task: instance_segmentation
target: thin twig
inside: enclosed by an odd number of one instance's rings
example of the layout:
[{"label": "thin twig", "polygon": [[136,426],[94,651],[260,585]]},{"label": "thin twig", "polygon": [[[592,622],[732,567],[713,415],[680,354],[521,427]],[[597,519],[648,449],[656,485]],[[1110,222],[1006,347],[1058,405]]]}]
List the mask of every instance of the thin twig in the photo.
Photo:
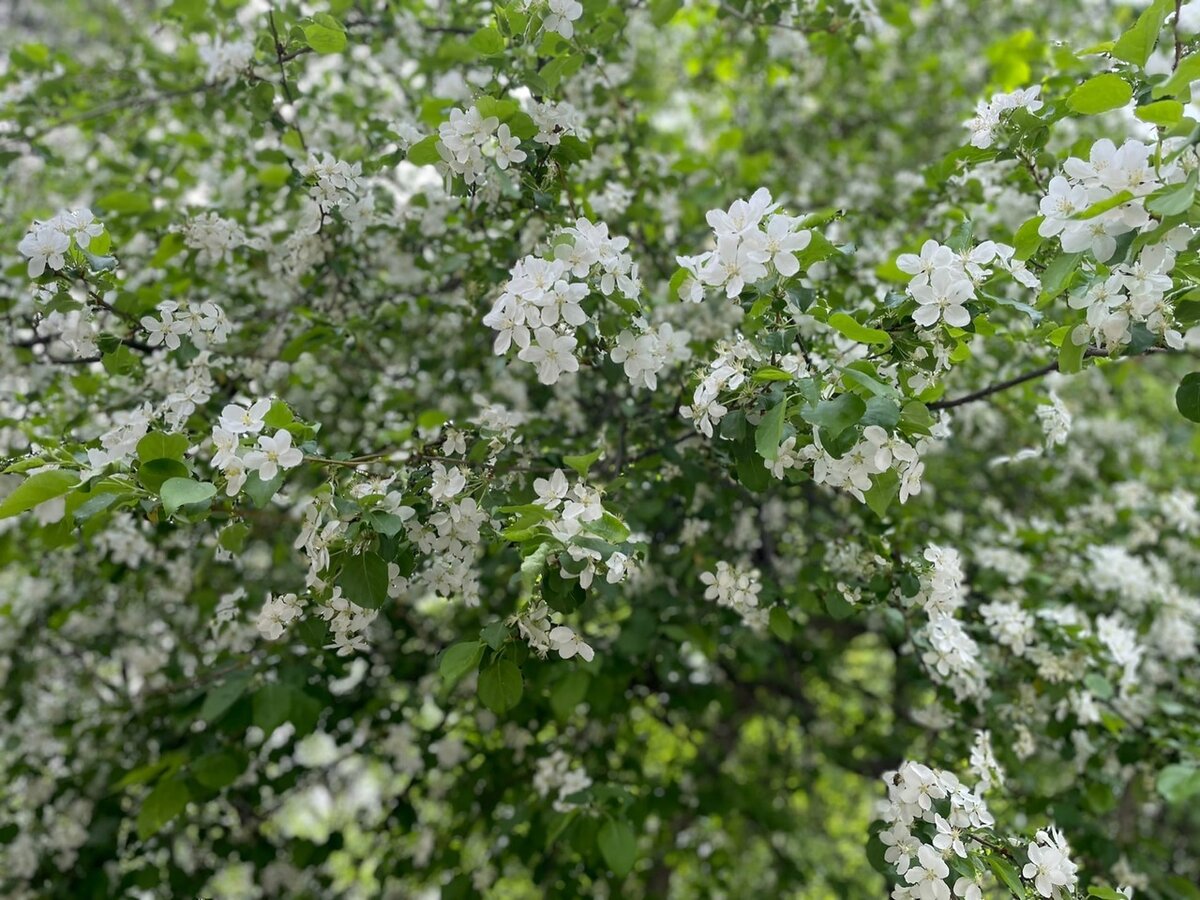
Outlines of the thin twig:
[{"label": "thin twig", "polygon": [[277,61],[281,77],[281,82],[288,105],[292,108],[292,120],[291,124],[298,136],[303,149],[308,152],[308,145],[299,120],[299,112],[288,80],[285,63],[287,59],[294,58],[294,56],[286,56],[284,46],[280,41],[274,18],[274,10],[269,10],[268,15],[269,25],[276,51]]},{"label": "thin twig", "polygon": [[[938,401],[928,405],[929,410],[939,410],[950,409],[976,401],[1046,375],[1059,370],[1059,364],[1057,360],[1039,368],[953,399]],[[1165,353],[1171,351],[1160,347],[1150,347],[1144,353],[1118,359],[1128,359],[1155,353]],[[1085,357],[1107,357],[1108,353],[1098,348],[1090,347],[1085,352]]]},{"label": "thin twig", "polygon": [[1183,55],[1183,44],[1180,33],[1180,17],[1182,4],[1183,0],[1175,0],[1175,17],[1173,25],[1174,41],[1174,52],[1173,71],[1178,68]]}]

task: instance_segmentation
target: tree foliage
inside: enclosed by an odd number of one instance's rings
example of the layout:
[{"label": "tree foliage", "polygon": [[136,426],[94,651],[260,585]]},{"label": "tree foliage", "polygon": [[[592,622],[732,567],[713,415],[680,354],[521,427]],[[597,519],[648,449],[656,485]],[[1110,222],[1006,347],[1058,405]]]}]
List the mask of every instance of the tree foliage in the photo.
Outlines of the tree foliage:
[{"label": "tree foliage", "polygon": [[784,0],[421,2],[395,0],[66,0],[11,8],[0,80],[5,346],[0,361],[0,892],[9,897],[597,897],[1198,898],[1200,878],[1200,554],[1195,455],[1200,448],[1200,209],[1196,207],[1200,9],[1178,3]]}]

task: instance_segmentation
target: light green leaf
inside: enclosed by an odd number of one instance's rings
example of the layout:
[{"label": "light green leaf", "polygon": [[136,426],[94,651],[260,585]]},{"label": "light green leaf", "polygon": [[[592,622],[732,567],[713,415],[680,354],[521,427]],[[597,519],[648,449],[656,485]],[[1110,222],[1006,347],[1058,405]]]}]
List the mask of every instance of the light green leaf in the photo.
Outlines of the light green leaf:
[{"label": "light green leaf", "polygon": [[506,47],[506,42],[504,37],[495,26],[488,26],[475,32],[468,41],[469,46],[483,56],[492,56],[502,53]]},{"label": "light green leaf", "polygon": [[1081,114],[1090,115],[1101,113],[1124,106],[1132,99],[1132,87],[1117,74],[1107,73],[1089,79],[1075,89],[1069,96],[1067,102],[1070,109]]},{"label": "light green leaf", "polygon": [[1160,795],[1172,805],[1180,804],[1194,796],[1200,794],[1200,768],[1193,764],[1180,763],[1169,765],[1161,770],[1156,780],[1156,786]]},{"label": "light green leaf", "polygon": [[755,447],[759,455],[765,460],[772,461],[776,459],[787,419],[788,402],[786,398],[770,409],[763,417],[755,429]]},{"label": "light green leaf", "polygon": [[319,54],[326,55],[339,53],[346,48],[347,41],[345,33],[334,19],[326,15],[319,18],[320,20],[304,26],[303,31],[305,39],[310,47]]},{"label": "light green leaf", "polygon": [[439,661],[439,673],[443,679],[452,684],[456,682],[468,672],[477,666],[483,655],[484,645],[478,641],[456,643],[443,652]]},{"label": "light green leaf", "polygon": [[410,146],[407,152],[407,160],[415,165],[431,165],[441,162],[442,158],[437,149],[439,138],[437,134],[432,134]]},{"label": "light green leaf", "polygon": [[208,482],[199,482],[189,478],[173,477],[164,481],[159,490],[164,509],[169,514],[173,514],[182,506],[202,503],[212,498],[216,493],[216,486]]},{"label": "light green leaf", "polygon": [[587,454],[579,455],[567,455],[563,456],[563,463],[571,468],[575,471],[582,477],[586,476],[592,464],[598,460],[603,452],[603,448],[599,448]]},{"label": "light green leaf", "polygon": [[1168,12],[1173,8],[1173,0],[1154,0],[1148,8],[1141,13],[1133,26],[1118,38],[1112,49],[1112,55],[1118,59],[1139,66],[1144,66],[1151,55]]},{"label": "light green leaf", "polygon": [[57,469],[40,472],[30,476],[0,502],[0,519],[8,518],[26,511],[46,501],[65,494],[79,483],[78,473],[67,470]]},{"label": "light green leaf", "polygon": [[828,324],[844,336],[858,343],[869,344],[881,344],[885,350],[892,345],[892,340],[887,332],[861,324],[849,315],[843,312],[838,312],[829,317]]}]

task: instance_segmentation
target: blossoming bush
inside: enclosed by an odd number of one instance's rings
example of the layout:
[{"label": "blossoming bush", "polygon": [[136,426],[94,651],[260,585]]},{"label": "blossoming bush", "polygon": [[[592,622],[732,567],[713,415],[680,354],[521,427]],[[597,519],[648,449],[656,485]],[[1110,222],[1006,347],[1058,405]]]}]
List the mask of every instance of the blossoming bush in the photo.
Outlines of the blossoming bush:
[{"label": "blossoming bush", "polygon": [[3,897],[465,897],[1200,898],[1200,430],[1200,249],[1198,4],[859,0],[510,0],[64,0],[0,9],[8,46],[0,72],[4,341],[0,377],[0,886]]}]

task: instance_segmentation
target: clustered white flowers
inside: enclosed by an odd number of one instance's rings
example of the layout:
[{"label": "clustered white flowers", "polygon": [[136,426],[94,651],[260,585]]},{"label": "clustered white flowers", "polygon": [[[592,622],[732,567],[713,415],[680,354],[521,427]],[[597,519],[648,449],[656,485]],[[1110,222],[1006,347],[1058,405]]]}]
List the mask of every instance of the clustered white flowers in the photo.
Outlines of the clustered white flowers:
[{"label": "clustered white flowers", "polygon": [[729,608],[738,613],[746,623],[756,628],[765,625],[767,617],[766,610],[759,608],[759,595],[762,589],[761,572],[755,567],[734,566],[724,560],[718,561],[715,571],[700,573],[700,581],[706,586],[704,598],[716,602],[718,606]]},{"label": "clustered white flowers", "polygon": [[1006,114],[1018,108],[1023,108],[1032,113],[1041,109],[1044,105],[1039,96],[1041,89],[1039,85],[1006,93],[995,93],[988,101],[980,100],[977,105],[975,116],[964,123],[971,134],[970,144],[976,148],[985,149],[991,147],[996,138]]},{"label": "clustered white flowers", "polygon": [[88,208],[64,210],[48,220],[34,222],[28,231],[18,244],[17,250],[28,259],[27,273],[32,279],[41,276],[47,268],[57,272],[63,269],[73,241],[80,250],[88,250],[93,239],[103,234],[103,227]]},{"label": "clustered white flowers", "polygon": [[[554,245],[553,259],[527,255],[515,265],[500,294],[483,322],[498,332],[493,348],[496,355],[503,355],[514,345],[519,349],[518,358],[537,367],[539,382],[555,384],[562,374],[578,371],[576,331],[590,320],[582,305],[594,285],[606,298],[616,292],[636,303],[641,291],[637,265],[627,252],[628,238],[610,236],[606,225],[581,218],[562,232],[562,240]],[[666,351],[659,351],[662,365],[666,365]]]},{"label": "clustered white flowers", "polygon": [[465,110],[457,108],[451,110],[447,121],[439,126],[436,148],[450,171],[461,176],[467,184],[483,184],[487,170],[485,159],[492,159],[501,171],[525,161],[527,154],[519,148],[520,140],[511,130],[507,123],[502,124],[496,115],[484,116],[474,104]]},{"label": "clustered white flowers", "polygon": [[577,805],[568,798],[590,787],[593,782],[584,769],[572,763],[563,750],[557,748],[550,755],[539,758],[533,778],[533,787],[540,797],[545,797],[553,793],[555,797],[553,804],[555,811],[562,813],[569,811]]},{"label": "clustered white flowers", "polygon": [[543,600],[538,599],[532,602],[520,612],[508,619],[508,624],[517,626],[520,635],[537,655],[544,658],[550,651],[557,652],[562,659],[569,659],[577,655],[586,662],[594,660],[594,649],[577,633],[569,626],[553,621],[554,614]]},{"label": "clustered white flowers", "polygon": [[885,773],[883,778],[887,788],[887,801],[879,810],[879,817],[887,826],[878,836],[886,847],[884,858],[905,881],[891,893],[892,900],[949,900],[952,896],[972,900],[981,900],[983,895],[978,880],[964,875],[954,878],[947,860],[956,857],[964,860],[981,846],[971,834],[990,830],[996,824],[981,794],[966,788],[953,773],[928,767],[918,762],[906,761],[895,771]]},{"label": "clustered white flowers", "polygon": [[206,80],[211,83],[218,83],[233,79],[247,71],[254,58],[254,43],[248,39],[226,41],[220,38],[215,38],[210,41],[204,40],[198,42],[198,54],[207,67]]},{"label": "clustered white flowers", "polygon": [[147,342],[149,346],[164,345],[169,351],[180,348],[182,337],[187,337],[199,350],[225,342],[234,328],[220,306],[210,300],[193,306],[187,303],[168,300],[158,304],[159,318],[147,316],[141,318],[140,323],[147,332]]},{"label": "clustered white flowers", "polygon": [[971,316],[965,305],[976,298],[979,287],[994,275],[991,265],[1008,273],[1023,286],[1036,290],[1041,286],[1038,279],[1021,260],[1014,259],[1014,247],[989,240],[957,252],[950,247],[931,239],[923,244],[919,253],[903,253],[896,259],[896,266],[911,277],[907,290],[919,306],[913,313],[913,320],[923,328],[931,329],[940,321],[960,329],[970,324]]},{"label": "clustered white flowers", "polygon": [[277,640],[282,636],[292,622],[299,618],[302,612],[302,608],[296,593],[287,593],[277,596],[268,594],[255,624],[260,634],[267,640]]},{"label": "clustered white flowers", "polygon": [[[1039,207],[1044,218],[1038,229],[1041,236],[1058,236],[1063,250],[1069,253],[1090,252],[1099,263],[1107,263],[1116,253],[1122,235],[1149,231],[1159,225],[1146,208],[1146,198],[1157,190],[1181,182],[1196,165],[1194,155],[1168,154],[1161,163],[1153,155],[1156,148],[1136,140],[1128,140],[1118,148],[1109,138],[1095,141],[1086,160],[1073,156],[1064,163],[1063,172],[1052,179]],[[1186,248],[1195,233],[1188,225],[1179,225],[1166,232],[1159,240],[1140,248],[1136,256],[1098,273],[1084,288],[1069,295],[1070,308],[1086,310],[1086,322],[1075,328],[1071,340],[1081,346],[1094,341],[1108,351],[1132,342],[1134,325],[1141,325],[1173,349],[1183,349],[1184,342],[1174,318],[1173,304],[1168,300],[1176,254]],[[1099,205],[1099,213],[1089,212]]]},{"label": "clustered white flowers", "polygon": [[[250,404],[232,403],[226,405],[212,433],[212,441],[216,450],[211,463],[226,476],[226,492],[231,497],[236,496],[244,485],[249,474],[254,471],[263,482],[270,482],[282,471],[296,467],[303,461],[303,453],[292,445],[292,434],[284,429],[278,429],[273,436],[263,433],[265,426],[264,418],[270,410],[272,403],[270,399],[262,398]],[[249,449],[242,448],[242,438],[257,438],[257,445]]]},{"label": "clustered white flowers", "polygon": [[928,624],[918,635],[925,648],[921,659],[932,678],[951,687],[958,699],[986,697],[988,690],[979,647],[956,614],[965,602],[966,592],[960,557],[956,550],[931,544],[924,552],[924,557],[932,566],[921,578],[919,592],[907,602],[921,605],[928,616]]},{"label": "clustered white flowers", "polygon": [[197,250],[197,261],[203,264],[214,264],[223,260],[228,263],[233,259],[232,250],[247,244],[247,237],[242,227],[236,220],[222,217],[215,212],[209,211],[190,218],[178,228],[187,247]]},{"label": "clustered white flowers", "polygon": [[715,249],[693,257],[679,256],[676,262],[690,274],[680,287],[680,297],[691,302],[701,302],[704,286],[723,288],[730,299],[738,297],[745,288],[767,278],[772,270],[785,278],[796,275],[801,267],[796,254],[807,248],[813,238],[810,231],[799,228],[800,219],[777,212],[779,204],[774,203],[767,188],[759,188],[748,200],[736,199],[727,210],[714,209],[707,212],[707,221],[714,233]]}]

